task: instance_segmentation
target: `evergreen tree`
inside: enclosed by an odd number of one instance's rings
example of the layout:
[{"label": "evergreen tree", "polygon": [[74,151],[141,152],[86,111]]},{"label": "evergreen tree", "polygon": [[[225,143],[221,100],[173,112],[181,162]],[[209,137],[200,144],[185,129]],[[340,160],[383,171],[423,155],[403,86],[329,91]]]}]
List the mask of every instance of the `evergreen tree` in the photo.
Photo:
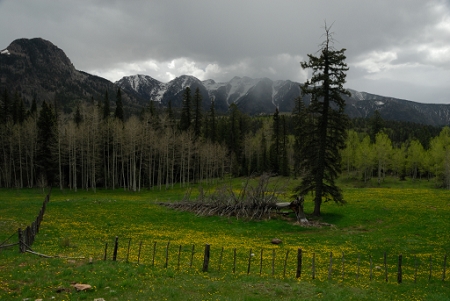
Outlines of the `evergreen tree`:
[{"label": "evergreen tree", "polygon": [[345,62],[345,49],[335,50],[332,46],[332,36],[329,28],[325,26],[325,40],[321,47],[319,56],[308,55],[309,60],[301,63],[303,69],[312,68],[312,77],[301,87],[303,95],[311,95],[311,101],[306,113],[311,117],[306,119],[305,137],[304,146],[299,149],[301,160],[300,166],[305,172],[301,183],[296,189],[297,194],[304,195],[311,191],[315,192],[313,215],[320,216],[323,197],[327,200],[331,197],[336,203],[345,203],[341,190],[335,184],[335,179],[339,176],[341,160],[339,151],[345,147],[345,142],[348,119],[344,113],[345,102],[342,96],[350,94],[343,86],[348,68]]},{"label": "evergreen tree", "polygon": [[197,87],[194,94],[194,114],[193,119],[194,125],[193,123],[194,131],[194,135],[196,139],[201,135],[202,127],[202,96],[198,87]]},{"label": "evergreen tree", "polygon": [[35,115],[37,111],[37,98],[36,100],[37,96],[35,94],[33,97],[31,106],[30,111],[30,115]]},{"label": "evergreen tree", "polygon": [[82,116],[80,110],[79,104],[77,104],[76,110],[74,116],[74,121],[77,127],[79,127],[79,126],[82,121]]},{"label": "evergreen tree", "polygon": [[10,102],[8,90],[5,88],[2,95],[2,118],[1,122],[4,124],[6,124],[11,118],[11,104]]},{"label": "evergreen tree", "polygon": [[56,122],[54,114],[51,107],[44,101],[43,101],[37,122],[38,134],[37,145],[36,160],[38,172],[49,185],[53,184],[56,178],[58,168],[57,164],[56,143],[56,127],[55,129]]},{"label": "evergreen tree", "polygon": [[307,113],[305,105],[302,98],[300,96],[295,99],[295,105],[292,113],[294,133],[294,174],[295,176],[303,174],[302,173],[303,160],[302,155],[308,146],[306,143],[306,136],[309,131],[306,127],[314,125],[311,123],[307,123]]},{"label": "evergreen tree", "polygon": [[383,130],[384,126],[384,122],[378,110],[376,110],[375,109],[374,114],[370,120],[370,127],[369,129],[371,141],[373,143],[375,143],[376,139],[376,135]]},{"label": "evergreen tree", "polygon": [[289,176],[290,174],[289,164],[288,159],[288,138],[286,124],[286,119],[284,115],[282,115],[281,118],[282,133],[281,134],[282,139],[281,140],[280,161],[279,166],[281,175],[285,176]]},{"label": "evergreen tree", "polygon": [[189,87],[186,87],[186,88],[183,94],[183,102],[180,120],[180,124],[179,126],[182,131],[185,131],[189,129],[191,125],[191,91]]},{"label": "evergreen tree", "polygon": [[261,173],[269,172],[270,171],[269,166],[269,162],[267,146],[267,141],[266,136],[263,131],[261,134],[260,147],[260,156],[258,162],[258,171]]},{"label": "evergreen tree", "polygon": [[271,169],[273,173],[278,174],[280,171],[280,159],[281,137],[281,125],[279,113],[279,109],[277,107],[273,116],[272,133],[272,143],[270,149],[270,157]]},{"label": "evergreen tree", "polygon": [[166,112],[171,128],[174,128],[176,124],[175,121],[175,117],[173,112],[171,100],[169,100]]},{"label": "evergreen tree", "polygon": [[216,142],[217,140],[217,124],[215,108],[214,98],[212,98],[211,101],[208,119],[207,132],[206,136],[209,138],[212,143]]},{"label": "evergreen tree", "polygon": [[115,117],[123,122],[124,120],[124,113],[123,106],[121,89],[119,87],[117,92],[116,99],[116,106],[114,115]]},{"label": "evergreen tree", "polygon": [[105,119],[109,118],[110,114],[110,105],[108,91],[106,90],[105,92],[103,104],[103,119]]},{"label": "evergreen tree", "polygon": [[13,106],[12,104],[11,111],[12,119],[14,124],[22,124],[25,118],[25,114],[26,114],[24,105],[23,100],[19,95],[17,91],[16,90],[14,97]]}]

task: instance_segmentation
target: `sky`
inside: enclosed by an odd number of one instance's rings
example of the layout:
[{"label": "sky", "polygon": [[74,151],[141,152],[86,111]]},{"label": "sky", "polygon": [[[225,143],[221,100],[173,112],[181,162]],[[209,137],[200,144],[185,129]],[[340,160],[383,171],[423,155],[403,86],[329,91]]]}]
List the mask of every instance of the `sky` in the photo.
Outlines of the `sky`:
[{"label": "sky", "polygon": [[114,82],[125,76],[140,74],[148,75],[165,83],[180,75],[191,75],[203,80],[212,79],[218,82],[227,82],[235,76],[304,82],[310,75],[310,71],[301,69],[300,62],[307,60],[307,54],[317,54],[324,37],[324,26],[331,27],[335,49],[345,48],[348,67],[346,88],[424,103],[450,103],[450,0],[222,0],[58,0],[0,0],[0,50],[6,48],[14,39],[39,37],[50,41],[64,51],[77,69],[106,78]]}]

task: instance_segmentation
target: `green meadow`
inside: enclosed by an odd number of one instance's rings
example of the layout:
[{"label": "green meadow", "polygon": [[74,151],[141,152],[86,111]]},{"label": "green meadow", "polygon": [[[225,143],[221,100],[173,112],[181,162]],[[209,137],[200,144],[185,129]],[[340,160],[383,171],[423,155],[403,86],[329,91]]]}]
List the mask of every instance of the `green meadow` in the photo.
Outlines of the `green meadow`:
[{"label": "green meadow", "polygon": [[[166,190],[133,192],[121,190],[74,191],[53,189],[40,231],[32,247],[33,251],[54,257],[46,258],[29,253],[19,254],[17,246],[0,250],[0,300],[93,300],[100,297],[106,300],[320,300],[450,300],[450,276],[447,276],[449,263],[443,264],[450,247],[450,190],[434,189],[433,182],[424,181],[401,181],[389,178],[379,186],[374,182],[362,186],[360,182],[340,180],[347,204],[340,206],[331,202],[322,204],[321,227],[302,227],[296,223],[293,214],[285,216],[274,213],[270,219],[258,221],[218,217],[205,217],[160,206],[159,202],[170,202],[182,200],[187,188],[176,187]],[[1,189],[0,194],[0,242],[17,243],[17,229],[25,227],[36,218],[46,194],[37,189],[9,190]],[[276,178],[275,183],[289,182],[286,193],[279,193],[280,201],[289,201],[289,191],[296,183],[292,180]],[[91,284],[92,290],[77,293],[70,285],[75,282]],[[202,272],[205,244],[211,248],[208,272]],[[300,278],[296,278],[298,248],[302,250],[302,269]],[[403,280],[401,284],[397,283],[398,259],[401,253]],[[233,179],[232,184],[237,193],[242,187],[245,179]],[[305,212],[313,212],[312,197],[306,197]],[[117,262],[112,260],[116,236],[118,240]],[[282,244],[275,245],[270,242],[274,238],[282,239]],[[203,190],[212,191],[215,186],[202,185]],[[199,189],[192,187],[192,199]]]}]

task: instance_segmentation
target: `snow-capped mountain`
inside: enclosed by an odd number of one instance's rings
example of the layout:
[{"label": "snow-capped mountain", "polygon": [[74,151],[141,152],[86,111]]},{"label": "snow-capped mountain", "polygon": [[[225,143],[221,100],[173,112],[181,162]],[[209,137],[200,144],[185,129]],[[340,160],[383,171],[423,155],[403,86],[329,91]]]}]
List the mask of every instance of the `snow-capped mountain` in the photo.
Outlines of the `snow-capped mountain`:
[{"label": "snow-capped mountain", "polygon": [[[204,109],[208,109],[212,98],[215,102],[215,107],[218,112],[226,112],[232,102],[237,104],[240,110],[248,114],[272,114],[277,106],[281,112],[291,112],[294,106],[294,100],[301,94],[300,83],[284,80],[275,81],[265,78],[234,77],[229,82],[217,82],[211,79],[202,81],[192,76],[183,75],[167,83],[162,83],[148,76],[136,75],[123,78],[115,83],[127,91],[138,93],[145,99],[159,102],[165,107],[171,100],[174,107],[181,106],[183,90],[189,85],[193,94],[197,86],[201,92]],[[374,111],[378,110],[384,119],[406,121],[434,125],[450,125],[450,104],[425,104],[394,98],[381,96],[349,89],[351,93],[350,97],[345,96],[346,104],[346,112],[351,118],[360,117],[371,117]],[[304,97],[304,102],[308,103],[308,99]]]},{"label": "snow-capped mountain", "polygon": [[289,81],[273,81],[267,78],[263,78],[255,79],[247,77],[235,77],[227,82],[216,82],[211,79],[202,81],[192,76],[183,75],[167,83],[162,83],[148,76],[142,75],[126,76],[115,83],[123,89],[127,90],[131,89],[139,94],[146,99],[158,102],[166,106],[170,100],[174,106],[180,106],[182,102],[182,94],[186,87],[190,86],[192,95],[198,87],[202,97],[203,107],[208,108],[212,98],[214,99],[216,110],[220,112],[226,112],[230,104],[236,103],[241,110],[250,114],[267,113],[272,113],[276,107],[283,111],[287,111],[292,110],[293,99],[300,95],[300,84]]}]

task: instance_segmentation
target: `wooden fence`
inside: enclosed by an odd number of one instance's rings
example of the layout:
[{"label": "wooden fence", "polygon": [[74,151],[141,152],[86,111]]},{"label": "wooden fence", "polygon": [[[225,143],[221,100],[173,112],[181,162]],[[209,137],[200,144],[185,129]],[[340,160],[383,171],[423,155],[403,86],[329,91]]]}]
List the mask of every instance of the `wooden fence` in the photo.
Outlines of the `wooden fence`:
[{"label": "wooden fence", "polygon": [[50,201],[51,187],[50,190],[46,196],[42,206],[38,215],[34,221],[28,226],[24,229],[18,228],[18,238],[19,250],[22,254],[28,250],[31,250],[31,247],[35,239],[35,236],[38,234],[43,217],[44,216],[47,204]]},{"label": "wooden fence", "polygon": [[164,268],[171,267],[178,270],[185,268],[189,269],[197,266],[201,271],[206,272],[212,271],[216,272],[227,271],[232,273],[268,275],[275,276],[329,280],[361,279],[376,280],[401,283],[406,279],[411,282],[436,280],[445,281],[447,265],[447,253],[440,256],[426,254],[405,256],[401,254],[397,255],[389,255],[385,252],[379,256],[362,256],[356,253],[348,254],[341,252],[305,252],[302,248],[294,249],[273,248],[255,250],[255,249],[240,250],[236,248],[212,248],[210,244],[205,244],[204,249],[198,252],[194,246],[171,245],[171,241],[157,245],[157,241],[149,245],[141,241],[133,246],[130,239],[126,239],[123,247],[119,248],[119,237],[114,238],[112,250],[108,250],[108,242],[104,247],[101,258],[105,261],[109,259],[129,262],[149,264],[153,266],[159,265]]}]

